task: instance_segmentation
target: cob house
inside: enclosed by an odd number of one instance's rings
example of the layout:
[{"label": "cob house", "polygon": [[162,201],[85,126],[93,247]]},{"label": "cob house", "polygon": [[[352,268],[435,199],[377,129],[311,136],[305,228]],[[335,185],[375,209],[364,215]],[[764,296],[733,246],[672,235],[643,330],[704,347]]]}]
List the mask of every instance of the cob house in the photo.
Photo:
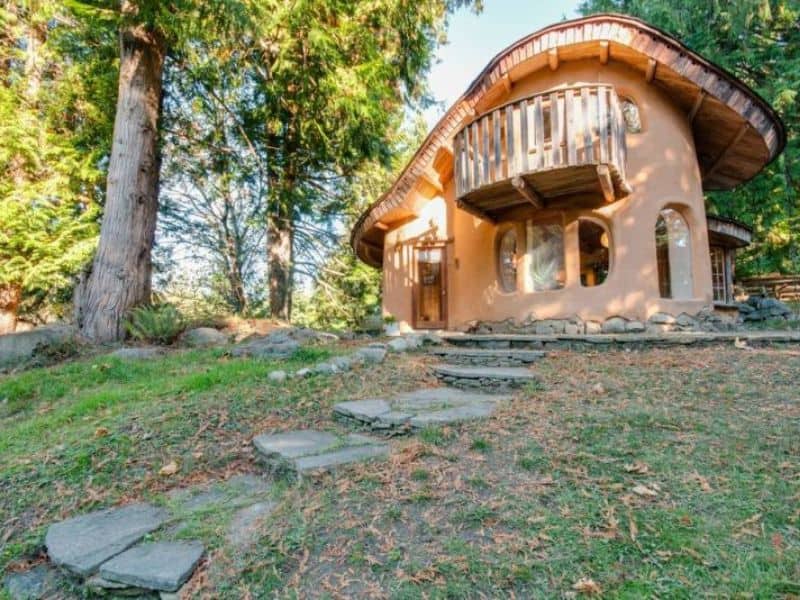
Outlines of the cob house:
[{"label": "cob house", "polygon": [[733,252],[750,241],[750,229],[735,220],[705,215],[704,191],[732,189],[757,175],[785,146],[784,126],[770,105],[739,80],[644,21],[625,16],[606,14],[558,23],[521,39],[494,57],[457,102],[445,113],[391,187],[359,217],[350,239],[359,259],[383,271],[383,314],[395,317],[402,329],[517,330],[544,333],[589,333],[706,326],[732,303]]}]

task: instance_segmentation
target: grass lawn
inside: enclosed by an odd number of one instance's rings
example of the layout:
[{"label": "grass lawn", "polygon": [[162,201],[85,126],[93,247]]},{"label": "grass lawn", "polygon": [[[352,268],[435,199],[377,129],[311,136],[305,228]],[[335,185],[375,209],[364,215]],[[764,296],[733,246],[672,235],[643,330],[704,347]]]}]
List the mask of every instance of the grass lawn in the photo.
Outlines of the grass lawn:
[{"label": "grass lawn", "polygon": [[[184,527],[186,537],[203,538],[210,551],[190,584],[190,595],[218,598],[325,597],[459,598],[470,597],[553,598],[600,592],[608,598],[800,598],[800,350],[789,348],[741,350],[729,346],[588,354],[555,351],[535,366],[542,383],[517,393],[491,420],[394,439],[391,460],[297,482],[277,481],[271,493],[278,506],[262,527],[257,547],[241,555],[225,546],[223,534],[230,512],[214,511]],[[346,375],[269,383],[265,374],[278,364],[226,357],[219,351],[186,351],[149,361],[125,362],[101,356],[0,378],[0,569],[19,569],[40,560],[44,530],[53,520],[139,498],[165,504],[168,490],[260,470],[249,441],[262,431],[306,427],[344,431],[329,415],[332,403],[432,385],[425,355],[393,356],[378,368],[360,368]],[[279,367],[292,370],[325,357],[330,350],[309,349]],[[175,475],[159,475],[159,469],[173,461],[180,467]]]}]

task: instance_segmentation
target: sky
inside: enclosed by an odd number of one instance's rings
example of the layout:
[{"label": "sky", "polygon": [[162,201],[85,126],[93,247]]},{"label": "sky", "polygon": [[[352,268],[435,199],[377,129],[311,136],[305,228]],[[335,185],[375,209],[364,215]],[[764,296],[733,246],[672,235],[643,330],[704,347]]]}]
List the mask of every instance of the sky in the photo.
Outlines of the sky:
[{"label": "sky", "polygon": [[430,72],[429,81],[433,96],[445,106],[433,106],[424,113],[430,129],[481,71],[495,54],[515,41],[542,28],[567,18],[576,17],[579,0],[484,0],[484,10],[477,15],[465,8],[451,16],[448,32],[449,43],[439,50],[437,62]]}]

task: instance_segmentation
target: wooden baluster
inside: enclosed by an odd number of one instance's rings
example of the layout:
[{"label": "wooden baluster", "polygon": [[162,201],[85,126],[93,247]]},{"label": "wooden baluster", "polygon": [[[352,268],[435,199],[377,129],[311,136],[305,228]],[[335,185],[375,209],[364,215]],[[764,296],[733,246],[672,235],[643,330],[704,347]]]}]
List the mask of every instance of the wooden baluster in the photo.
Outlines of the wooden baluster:
[{"label": "wooden baluster", "polygon": [[462,192],[461,179],[461,160],[460,141],[461,135],[460,132],[455,135],[453,142],[454,156],[454,168],[456,192],[456,198],[460,197]]},{"label": "wooden baluster", "polygon": [[534,106],[534,123],[535,149],[536,155],[534,165],[534,170],[538,170],[543,168],[544,141],[544,129],[542,101],[542,96],[536,96]]},{"label": "wooden baluster", "polygon": [[561,154],[562,136],[561,115],[563,111],[559,109],[559,93],[550,93],[551,113],[551,120],[552,160],[551,167],[558,167],[561,163]]},{"label": "wooden baluster", "polygon": [[528,133],[528,108],[527,101],[523,99],[520,103],[520,137],[521,141],[520,164],[520,172],[524,173],[528,172],[528,164],[529,160],[528,153],[529,144]]},{"label": "wooden baluster", "polygon": [[608,89],[601,86],[598,90],[598,121],[599,125],[600,153],[599,162],[606,165],[609,161],[608,156],[608,106],[607,101]]},{"label": "wooden baluster", "polygon": [[472,138],[471,148],[473,152],[472,156],[473,166],[472,172],[473,174],[472,186],[470,187],[474,190],[481,186],[480,161],[480,152],[479,137],[478,133],[479,127],[477,122],[475,122],[470,126]]},{"label": "wooden baluster", "polygon": [[566,132],[567,156],[567,165],[577,165],[576,129],[576,108],[578,108],[575,103],[572,90],[568,89],[565,92],[565,110]]},{"label": "wooden baluster", "polygon": [[503,178],[502,161],[501,127],[502,113],[498,110],[493,113],[492,117],[493,121],[494,133],[493,141],[494,145],[494,181],[497,181]]},{"label": "wooden baluster", "polygon": [[507,178],[510,178],[516,174],[515,167],[515,160],[514,151],[515,141],[513,117],[513,105],[506,106],[506,127],[507,149],[506,164],[507,162]]},{"label": "wooden baluster", "polygon": [[488,116],[482,119],[481,127],[482,129],[481,135],[482,139],[482,185],[486,185],[492,182],[490,178],[490,149],[489,122]]},{"label": "wooden baluster", "polygon": [[584,163],[594,163],[592,137],[592,121],[589,106],[589,88],[584,86],[581,90],[581,102],[583,117],[583,135],[584,157]]}]

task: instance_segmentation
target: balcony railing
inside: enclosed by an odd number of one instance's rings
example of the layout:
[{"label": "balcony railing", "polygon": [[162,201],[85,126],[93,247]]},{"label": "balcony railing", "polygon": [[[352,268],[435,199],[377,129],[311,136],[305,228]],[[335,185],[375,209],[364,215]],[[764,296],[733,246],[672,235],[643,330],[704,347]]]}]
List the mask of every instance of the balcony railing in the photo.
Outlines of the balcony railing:
[{"label": "balcony railing", "polygon": [[630,192],[625,177],[626,153],[626,132],[618,97],[612,85],[594,84],[559,89],[518,100],[484,114],[458,132],[454,140],[456,192],[459,205],[482,216],[497,217],[502,211],[520,203],[531,202],[539,208],[569,200],[569,196],[579,195],[583,200],[596,198],[598,202],[610,202]]}]

